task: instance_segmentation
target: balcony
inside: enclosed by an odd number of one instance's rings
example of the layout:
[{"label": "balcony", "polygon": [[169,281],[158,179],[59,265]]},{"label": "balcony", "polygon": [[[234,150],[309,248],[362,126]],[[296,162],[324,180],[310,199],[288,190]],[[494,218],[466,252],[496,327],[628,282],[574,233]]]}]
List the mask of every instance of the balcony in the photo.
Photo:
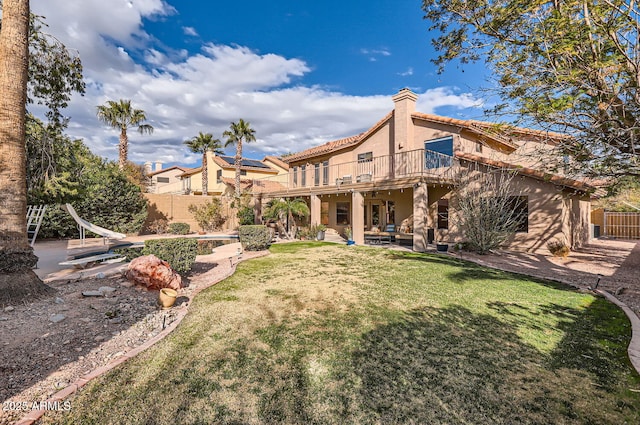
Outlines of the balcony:
[{"label": "balcony", "polygon": [[347,162],[325,166],[318,164],[308,164],[303,172],[299,166],[294,174],[293,168],[286,174],[253,180],[253,194],[283,194],[315,190],[319,191],[328,190],[337,190],[347,187],[357,188],[379,184],[383,182],[388,183],[404,179],[409,180],[426,179],[434,182],[453,183],[457,182],[459,164],[455,158],[432,151],[423,149],[389,155],[374,157],[368,160]]}]

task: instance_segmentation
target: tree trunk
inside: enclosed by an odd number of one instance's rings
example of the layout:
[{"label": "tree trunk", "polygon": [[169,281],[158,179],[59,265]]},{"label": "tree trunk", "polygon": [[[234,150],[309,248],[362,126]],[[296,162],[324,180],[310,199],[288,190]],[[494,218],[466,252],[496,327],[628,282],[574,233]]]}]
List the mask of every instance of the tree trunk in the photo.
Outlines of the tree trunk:
[{"label": "tree trunk", "polygon": [[238,138],[237,144],[235,160],[235,169],[236,173],[235,178],[235,193],[236,199],[240,199],[241,192],[241,188],[240,184],[241,180],[241,171],[242,149],[242,140]]},{"label": "tree trunk", "polygon": [[32,270],[37,261],[27,237],[26,218],[27,207],[25,122],[28,61],[29,0],[4,0],[3,5],[3,13],[0,34],[0,303],[10,301],[15,302],[53,290],[42,283]]},{"label": "tree trunk", "polygon": [[128,159],[128,138],[126,128],[122,128],[121,133],[119,139],[119,167],[121,170],[124,169]]},{"label": "tree trunk", "polygon": [[202,161],[202,193],[203,197],[208,195],[208,172],[207,155],[207,151],[205,150]]}]

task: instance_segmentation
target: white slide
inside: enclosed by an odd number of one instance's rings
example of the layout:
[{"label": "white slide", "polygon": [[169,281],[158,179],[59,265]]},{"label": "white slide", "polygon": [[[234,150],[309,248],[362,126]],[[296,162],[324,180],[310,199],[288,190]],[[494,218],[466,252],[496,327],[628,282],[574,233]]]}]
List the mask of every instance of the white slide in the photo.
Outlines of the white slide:
[{"label": "white slide", "polygon": [[77,223],[79,227],[80,231],[80,237],[82,242],[82,246],[84,246],[85,234],[85,230],[89,231],[105,238],[105,244],[107,239],[122,239],[126,238],[126,235],[121,233],[115,232],[101,227],[91,223],[79,217],[72,205],[68,203],[62,207],[64,209],[72,216]]}]

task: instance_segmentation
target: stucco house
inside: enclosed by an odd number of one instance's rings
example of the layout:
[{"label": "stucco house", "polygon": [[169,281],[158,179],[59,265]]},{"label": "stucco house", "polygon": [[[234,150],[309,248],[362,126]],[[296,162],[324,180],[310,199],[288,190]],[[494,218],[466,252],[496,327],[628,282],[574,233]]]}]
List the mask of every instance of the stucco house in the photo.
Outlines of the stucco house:
[{"label": "stucco house", "polygon": [[[218,155],[214,153],[207,152],[207,160],[208,194],[212,196],[221,195],[229,191],[229,183],[235,184],[235,158],[231,156]],[[288,165],[280,159],[272,156],[267,156],[262,161],[243,158],[241,164],[241,180],[250,181],[267,177],[273,178],[279,175],[288,175]],[[183,172],[177,174],[178,181],[173,186],[165,186],[158,193],[168,193],[191,194],[197,195],[202,194],[202,167],[195,168],[185,168]]]},{"label": "stucco house", "polygon": [[282,197],[300,197],[307,200],[311,211],[310,224],[322,223],[341,232],[350,226],[355,242],[361,244],[365,242],[365,232],[386,228],[390,224],[407,238],[415,251],[424,251],[433,240],[451,243],[464,241],[464,233],[458,224],[460,211],[456,208],[463,178],[473,173],[486,173],[494,169],[511,169],[519,174],[513,182],[513,196],[526,220],[508,244],[509,248],[530,251],[546,247],[547,242],[554,238],[563,240],[572,246],[579,246],[588,240],[590,227],[590,193],[593,188],[584,182],[543,172],[536,165],[540,157],[530,153],[553,145],[566,136],[534,130],[517,128],[502,130],[490,123],[449,118],[415,111],[418,96],[407,88],[393,96],[394,109],[363,133],[327,143],[282,158],[289,167],[287,174],[256,180],[252,186],[261,206],[270,199]]},{"label": "stucco house", "polygon": [[150,171],[150,163],[146,163],[145,166],[146,174],[150,181],[149,187],[147,188],[147,192],[152,193],[168,193],[182,187],[182,180],[180,176],[184,173],[192,169],[188,167],[178,166],[174,166],[163,169],[158,164],[155,171]]}]

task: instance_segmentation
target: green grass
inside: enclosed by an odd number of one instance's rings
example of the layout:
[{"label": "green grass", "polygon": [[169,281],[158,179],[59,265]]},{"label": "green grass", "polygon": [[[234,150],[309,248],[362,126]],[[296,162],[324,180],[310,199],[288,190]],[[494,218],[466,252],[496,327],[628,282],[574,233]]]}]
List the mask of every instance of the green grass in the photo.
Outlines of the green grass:
[{"label": "green grass", "polygon": [[73,400],[70,414],[47,414],[44,423],[91,424],[206,424],[285,423],[289,424],[414,423],[453,424],[639,424],[640,404],[636,391],[640,386],[640,378],[632,368],[625,352],[631,336],[630,324],[622,312],[604,299],[572,291],[551,283],[484,268],[444,256],[391,252],[386,250],[312,243],[273,245],[272,255],[241,264],[234,276],[197,296],[187,317],[170,336],[146,352],[87,386]]}]

